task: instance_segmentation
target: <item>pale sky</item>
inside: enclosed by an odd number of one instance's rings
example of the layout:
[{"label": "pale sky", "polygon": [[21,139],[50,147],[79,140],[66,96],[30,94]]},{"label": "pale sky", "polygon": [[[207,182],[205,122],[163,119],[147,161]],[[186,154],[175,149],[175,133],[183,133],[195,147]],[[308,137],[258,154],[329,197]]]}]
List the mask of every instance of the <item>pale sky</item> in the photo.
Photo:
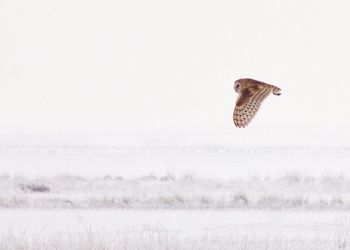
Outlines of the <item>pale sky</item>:
[{"label": "pale sky", "polygon": [[[278,1],[274,0],[236,1],[160,1],[151,0],[147,1],[35,0],[1,0],[0,5],[0,122],[0,129],[4,132],[77,132],[86,131],[107,132],[129,130],[200,130],[232,132],[232,138],[259,138],[264,133],[266,141],[310,143],[315,138],[325,145],[329,142],[319,137],[331,138],[333,144],[350,144],[350,84],[349,79],[350,29],[349,1]],[[237,95],[233,90],[233,81],[243,77],[250,77],[282,87],[282,96],[270,96],[263,104],[260,111],[250,125],[245,130],[234,128],[232,120],[232,111]]]}]

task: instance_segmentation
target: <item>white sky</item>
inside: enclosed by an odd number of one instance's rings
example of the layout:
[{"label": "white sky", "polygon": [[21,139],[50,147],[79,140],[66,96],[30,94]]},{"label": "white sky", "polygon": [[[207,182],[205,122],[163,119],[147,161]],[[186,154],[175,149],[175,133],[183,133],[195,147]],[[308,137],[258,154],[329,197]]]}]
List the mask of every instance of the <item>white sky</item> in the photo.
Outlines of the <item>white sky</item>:
[{"label": "white sky", "polygon": [[[349,81],[350,29],[349,1],[279,1],[275,0],[259,1],[160,1],[151,0],[147,1],[32,0],[1,0],[0,5],[0,129],[4,132],[66,132],[89,131],[104,132],[130,130],[198,130],[225,131],[231,133],[233,138],[260,138],[263,132],[266,141],[289,142],[307,144],[316,138],[319,143],[328,144],[319,136],[326,135],[333,143],[350,144],[350,85]],[[233,90],[233,80],[244,77],[251,77],[282,87],[282,96],[268,98],[248,128],[240,130],[233,127],[232,112],[236,96]]]}]

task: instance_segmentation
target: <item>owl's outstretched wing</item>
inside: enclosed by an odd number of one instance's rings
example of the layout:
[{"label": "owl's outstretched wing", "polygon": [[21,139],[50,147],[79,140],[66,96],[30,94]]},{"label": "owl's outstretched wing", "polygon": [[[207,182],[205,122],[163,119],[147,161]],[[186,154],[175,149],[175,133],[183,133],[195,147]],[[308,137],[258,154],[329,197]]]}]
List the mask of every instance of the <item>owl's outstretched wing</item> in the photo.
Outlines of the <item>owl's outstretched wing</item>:
[{"label": "owl's outstretched wing", "polygon": [[270,85],[264,84],[254,84],[254,85],[246,88],[242,90],[242,91],[238,97],[234,111],[233,116],[234,124],[238,127],[243,128],[249,124],[254,117],[258,111],[261,104],[266,97],[271,93],[272,89]]}]

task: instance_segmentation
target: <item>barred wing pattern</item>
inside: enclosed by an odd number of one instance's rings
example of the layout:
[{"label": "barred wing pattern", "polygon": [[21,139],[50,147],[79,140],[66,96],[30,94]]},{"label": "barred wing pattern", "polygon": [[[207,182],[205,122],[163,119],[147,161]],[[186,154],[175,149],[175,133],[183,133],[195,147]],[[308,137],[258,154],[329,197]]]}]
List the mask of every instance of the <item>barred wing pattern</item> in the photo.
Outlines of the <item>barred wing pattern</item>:
[{"label": "barred wing pattern", "polygon": [[238,97],[234,111],[233,117],[234,123],[237,127],[243,128],[247,126],[257,113],[259,109],[261,104],[268,95],[277,87],[268,84],[262,83],[260,84],[255,84],[242,90],[241,94]]}]

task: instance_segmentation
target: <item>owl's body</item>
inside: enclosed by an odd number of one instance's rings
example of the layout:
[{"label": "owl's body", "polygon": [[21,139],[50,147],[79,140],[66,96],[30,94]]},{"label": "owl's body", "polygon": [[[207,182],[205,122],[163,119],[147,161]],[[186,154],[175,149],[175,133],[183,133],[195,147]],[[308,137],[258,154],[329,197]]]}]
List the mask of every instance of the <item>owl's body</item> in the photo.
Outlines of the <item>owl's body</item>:
[{"label": "owl's body", "polygon": [[275,95],[280,95],[281,89],[275,86],[259,81],[247,78],[235,80],[234,89],[239,95],[237,99],[235,109],[234,107],[233,119],[235,126],[242,128],[246,127],[254,117],[259,109],[260,105],[269,94],[272,93]]}]

